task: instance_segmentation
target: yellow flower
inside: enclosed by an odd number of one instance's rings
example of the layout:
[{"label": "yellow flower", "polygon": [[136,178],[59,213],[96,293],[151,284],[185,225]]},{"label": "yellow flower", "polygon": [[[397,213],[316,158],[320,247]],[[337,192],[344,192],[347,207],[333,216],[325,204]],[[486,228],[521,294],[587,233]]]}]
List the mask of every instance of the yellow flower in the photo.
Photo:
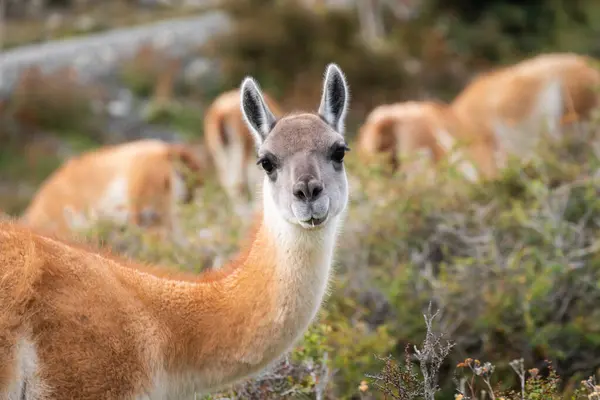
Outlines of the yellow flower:
[{"label": "yellow flower", "polygon": [[464,396],[461,394],[455,394],[455,400],[463,400]]}]

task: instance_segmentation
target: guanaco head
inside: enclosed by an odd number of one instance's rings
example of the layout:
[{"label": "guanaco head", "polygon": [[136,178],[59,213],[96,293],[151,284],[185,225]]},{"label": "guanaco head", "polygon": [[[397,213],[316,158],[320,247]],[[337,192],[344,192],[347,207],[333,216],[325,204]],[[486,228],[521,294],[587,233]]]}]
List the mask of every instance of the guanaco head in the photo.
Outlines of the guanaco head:
[{"label": "guanaco head", "polygon": [[343,211],[348,203],[348,185],[343,161],[345,154],[349,149],[344,138],[344,124],[349,102],[349,92],[344,75],[337,65],[331,64],[326,68],[320,105],[317,113],[295,113],[277,119],[266,104],[257,82],[251,76],[244,79],[241,88],[241,105],[243,116],[253,135],[257,147],[258,163],[265,172],[263,188],[264,202],[270,201],[275,207],[280,216],[288,222],[309,229],[320,228]]},{"label": "guanaco head", "polygon": [[384,113],[393,114],[395,121],[395,133],[398,143],[398,151],[403,164],[399,167],[404,169],[409,175],[418,170],[426,169],[444,159],[457,167],[459,172],[467,179],[474,182],[479,180],[482,168],[486,169],[491,159],[489,152],[490,148],[482,136],[473,136],[449,106],[437,101],[409,101],[390,105]]},{"label": "guanaco head", "polygon": [[370,163],[381,161],[390,165],[394,171],[398,166],[397,151],[397,140],[395,131],[397,122],[397,118],[390,110],[390,105],[381,105],[372,110],[365,121],[359,129],[358,140],[359,154],[363,162]]},{"label": "guanaco head", "polygon": [[409,101],[407,102],[381,105],[374,109],[370,114],[360,130],[359,141],[362,155],[371,158],[377,155],[388,156],[394,169],[399,168],[403,169],[411,167],[408,165],[402,165],[414,161],[418,163],[427,160],[419,156],[438,158],[439,147],[435,140],[435,133],[439,128],[437,119],[430,103]]}]

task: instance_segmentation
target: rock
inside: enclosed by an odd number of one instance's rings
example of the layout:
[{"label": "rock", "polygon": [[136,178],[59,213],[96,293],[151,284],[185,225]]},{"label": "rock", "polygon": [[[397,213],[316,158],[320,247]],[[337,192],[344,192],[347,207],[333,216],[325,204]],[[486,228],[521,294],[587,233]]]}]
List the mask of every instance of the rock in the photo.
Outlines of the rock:
[{"label": "rock", "polygon": [[151,7],[166,6],[171,7],[175,4],[173,0],[138,0],[137,2],[139,6],[146,7]]},{"label": "rock", "polygon": [[[190,54],[212,36],[229,28],[229,19],[223,12],[213,11],[196,16],[174,19],[137,27],[120,28],[76,38],[28,45],[7,50],[0,53],[0,65],[2,65],[2,80],[0,80],[0,95],[9,93],[14,85],[21,71],[31,65],[39,65],[43,71],[50,71],[63,67],[73,65],[73,60],[84,53],[86,57],[81,58],[80,76],[89,79],[104,79],[114,73],[119,60],[131,58],[143,44],[159,36],[158,44],[167,46],[169,53],[179,57]],[[62,15],[55,14],[47,20],[47,27],[54,29],[62,23]],[[93,62],[87,61],[93,58]]]},{"label": "rock", "polygon": [[181,6],[187,8],[201,8],[203,7],[217,5],[219,0],[184,0],[181,2]]},{"label": "rock", "polygon": [[422,64],[419,60],[412,58],[407,60],[404,63],[404,68],[407,73],[414,76],[418,74],[422,71]]},{"label": "rock", "polygon": [[197,88],[204,92],[213,92],[219,89],[218,85],[221,80],[218,67],[216,63],[206,58],[195,58],[184,67],[181,79],[184,86],[191,88]]},{"label": "rock", "polygon": [[184,70],[183,75],[184,83],[188,85],[192,86],[196,84],[200,81],[204,79],[207,75],[211,73],[214,68],[212,64],[208,59],[204,58],[196,58],[187,64]]},{"label": "rock", "polygon": [[107,109],[108,114],[113,117],[124,117],[131,114],[133,110],[134,106],[134,97],[132,93],[129,89],[123,88],[119,88],[116,97],[108,102]]}]

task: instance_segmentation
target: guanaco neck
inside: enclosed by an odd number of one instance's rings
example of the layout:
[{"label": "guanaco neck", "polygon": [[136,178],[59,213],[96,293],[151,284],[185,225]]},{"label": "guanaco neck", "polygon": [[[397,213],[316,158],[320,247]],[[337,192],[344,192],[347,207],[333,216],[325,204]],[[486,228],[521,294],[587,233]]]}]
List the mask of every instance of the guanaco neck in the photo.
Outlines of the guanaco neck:
[{"label": "guanaco neck", "polygon": [[139,281],[140,292],[157,312],[155,317],[161,327],[163,347],[160,352],[164,355],[164,374],[183,374],[202,377],[194,384],[204,389],[212,389],[239,379],[259,370],[277,359],[288,350],[305,330],[317,312],[327,290],[340,216],[333,217],[322,229],[309,231],[286,221],[279,215],[267,185],[264,187],[262,219],[249,250],[240,261],[240,265],[229,274],[213,281],[183,282],[154,279]]}]

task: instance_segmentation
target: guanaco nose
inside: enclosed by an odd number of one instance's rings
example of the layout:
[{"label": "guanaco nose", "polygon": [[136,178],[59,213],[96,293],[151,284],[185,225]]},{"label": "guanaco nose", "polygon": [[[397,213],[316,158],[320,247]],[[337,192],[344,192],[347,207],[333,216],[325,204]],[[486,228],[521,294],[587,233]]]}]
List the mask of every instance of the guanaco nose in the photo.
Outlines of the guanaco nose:
[{"label": "guanaco nose", "polygon": [[323,189],[323,185],[322,181],[310,175],[302,175],[293,186],[293,193],[296,198],[303,201],[312,201],[316,199],[322,193]]}]

